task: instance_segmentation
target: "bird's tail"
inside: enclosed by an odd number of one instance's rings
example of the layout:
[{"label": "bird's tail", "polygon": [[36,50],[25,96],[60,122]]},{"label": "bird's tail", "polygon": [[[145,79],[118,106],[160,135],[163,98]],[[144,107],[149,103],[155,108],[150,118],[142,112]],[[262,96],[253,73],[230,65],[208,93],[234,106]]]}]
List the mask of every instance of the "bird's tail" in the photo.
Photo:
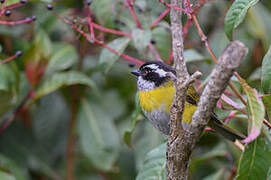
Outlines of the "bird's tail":
[{"label": "bird's tail", "polygon": [[229,127],[219,120],[218,119],[214,113],[211,116],[211,118],[208,125],[215,130],[220,134],[229,140],[233,141],[234,142],[236,140],[242,140],[246,138],[246,136],[233,129]]}]

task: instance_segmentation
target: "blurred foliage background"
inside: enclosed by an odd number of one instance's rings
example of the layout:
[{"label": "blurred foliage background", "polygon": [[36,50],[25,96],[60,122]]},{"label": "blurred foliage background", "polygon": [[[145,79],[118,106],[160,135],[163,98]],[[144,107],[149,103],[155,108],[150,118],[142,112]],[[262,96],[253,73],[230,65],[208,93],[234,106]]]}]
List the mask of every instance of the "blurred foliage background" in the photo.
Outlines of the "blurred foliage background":
[{"label": "blurred foliage background", "polygon": [[[88,19],[85,12],[90,12],[93,22],[104,27],[130,33],[132,37],[127,37],[109,33],[94,28],[95,38],[101,41],[120,52],[144,61],[156,59],[149,46],[154,47],[164,61],[170,60],[171,48],[171,39],[169,19],[168,14],[155,27],[149,28],[156,18],[168,8],[157,0],[136,0],[133,8],[142,26],[142,30],[138,28],[126,5],[124,0],[96,0],[88,1],[89,7],[85,1],[63,0],[31,0],[27,1],[7,0],[0,6],[2,10],[9,5],[19,3],[20,7],[10,9],[10,13],[5,10],[2,14],[0,24],[0,55],[2,60],[14,55],[18,51],[22,51],[22,55],[7,63],[0,65],[0,123],[1,127],[0,142],[0,180],[43,180],[47,179],[110,180],[149,179],[163,179],[165,175],[165,168],[164,155],[166,137],[157,132],[141,114],[135,100],[136,88],[136,80],[129,73],[131,69],[136,68],[133,63],[128,62],[91,40],[84,37],[57,17],[55,13],[59,16],[64,17],[89,35]],[[266,0],[258,3],[249,9],[244,21],[234,33],[234,39],[240,40],[249,48],[249,52],[238,71],[250,86],[262,92],[260,84],[262,60],[271,43],[271,1]],[[190,170],[191,179],[233,179],[236,174],[237,166],[241,153],[233,144],[214,133],[205,132],[194,152]],[[208,39],[214,53],[218,57],[229,42],[224,31],[224,18],[233,1],[227,0],[210,0],[201,7],[197,15],[200,24]],[[207,78],[214,65],[194,26],[190,26],[185,41],[185,57],[191,73],[197,70],[203,72],[202,83]],[[247,121],[244,115],[238,114],[229,122],[231,126],[246,134]],[[30,17],[32,22],[9,26],[1,23],[3,21],[12,22]],[[217,109],[217,113],[221,120],[225,119],[232,111]],[[53,4],[54,12],[48,10],[47,3]],[[237,80],[232,78],[236,85],[242,93],[241,87]],[[147,172],[138,175],[139,170],[150,168]],[[238,98],[232,97],[238,104],[242,105]],[[11,122],[7,128],[2,129],[7,122]],[[184,15],[183,22],[187,20]],[[193,4],[199,2],[195,0]]]}]

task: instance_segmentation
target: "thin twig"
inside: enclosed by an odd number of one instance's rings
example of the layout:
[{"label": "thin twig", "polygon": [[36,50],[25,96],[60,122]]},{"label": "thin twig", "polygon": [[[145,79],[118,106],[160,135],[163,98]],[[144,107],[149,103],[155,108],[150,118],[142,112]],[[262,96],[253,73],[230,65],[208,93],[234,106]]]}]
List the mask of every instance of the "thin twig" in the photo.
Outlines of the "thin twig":
[{"label": "thin twig", "polygon": [[98,24],[94,23],[92,23],[94,28],[101,30],[101,31],[113,34],[126,36],[130,37],[133,36],[129,33],[123,32],[116,30],[104,27]]},{"label": "thin twig", "polygon": [[133,9],[133,5],[131,1],[130,0],[126,0],[126,3],[130,12],[130,13],[132,16],[134,21],[139,29],[143,29],[138,18],[135,13]]},{"label": "thin twig", "polygon": [[23,99],[22,101],[14,111],[12,115],[6,120],[0,128],[0,134],[2,134],[5,130],[17,116],[24,108],[25,110],[25,105],[30,98],[34,97],[34,91],[30,90]]},{"label": "thin twig", "polygon": [[167,9],[161,13],[157,19],[155,19],[155,20],[150,26],[151,29],[157,25],[170,11],[170,8]]},{"label": "thin twig", "polygon": [[29,23],[35,20],[35,18],[31,17],[29,17],[22,20],[14,21],[6,21],[0,20],[0,25],[4,25],[11,26],[22,24]]},{"label": "thin twig", "polygon": [[[135,64],[140,66],[140,64],[141,66],[144,62],[138,59],[136,59],[130,56],[120,53],[112,48],[106,44],[99,40],[95,39],[94,42],[95,43],[104,47],[105,48],[106,48],[113,53],[125,59],[126,60],[131,62]],[[53,11],[53,12],[55,15],[57,17],[65,23],[69,25],[72,28],[83,36],[87,39],[91,40],[91,39],[90,35],[89,35],[76,26],[72,23],[67,20],[66,19],[59,16]]]},{"label": "thin twig", "polygon": [[157,59],[155,60],[163,61],[159,54],[155,48],[150,42],[148,45],[148,47],[149,49],[155,57]]}]

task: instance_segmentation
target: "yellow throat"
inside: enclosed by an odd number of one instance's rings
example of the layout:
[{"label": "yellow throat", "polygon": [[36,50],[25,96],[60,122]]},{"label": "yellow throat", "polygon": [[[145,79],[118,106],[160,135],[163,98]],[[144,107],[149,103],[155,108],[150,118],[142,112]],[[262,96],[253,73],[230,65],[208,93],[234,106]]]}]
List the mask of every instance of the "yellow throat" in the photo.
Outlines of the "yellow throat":
[{"label": "yellow throat", "polygon": [[[166,111],[170,115],[170,111],[171,105],[173,101],[175,93],[175,89],[172,81],[169,81],[159,87],[149,91],[140,91],[139,94],[139,98],[140,104],[142,109],[147,112],[152,112],[153,110]],[[185,109],[183,115],[183,122],[190,123],[193,115],[195,111],[197,108],[197,106],[189,103],[190,102],[185,102]],[[188,95],[197,101],[198,101],[198,97],[194,97],[193,93],[196,93],[193,87],[194,86],[190,86],[188,91]]]}]

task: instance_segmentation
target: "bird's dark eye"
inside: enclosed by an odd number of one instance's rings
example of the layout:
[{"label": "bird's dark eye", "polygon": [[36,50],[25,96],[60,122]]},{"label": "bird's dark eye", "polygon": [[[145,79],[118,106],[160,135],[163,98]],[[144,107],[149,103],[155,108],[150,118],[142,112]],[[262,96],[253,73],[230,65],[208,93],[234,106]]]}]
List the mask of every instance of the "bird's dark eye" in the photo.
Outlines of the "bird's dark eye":
[{"label": "bird's dark eye", "polygon": [[144,69],[145,70],[142,70],[141,74],[144,76],[148,74],[148,70]]}]

